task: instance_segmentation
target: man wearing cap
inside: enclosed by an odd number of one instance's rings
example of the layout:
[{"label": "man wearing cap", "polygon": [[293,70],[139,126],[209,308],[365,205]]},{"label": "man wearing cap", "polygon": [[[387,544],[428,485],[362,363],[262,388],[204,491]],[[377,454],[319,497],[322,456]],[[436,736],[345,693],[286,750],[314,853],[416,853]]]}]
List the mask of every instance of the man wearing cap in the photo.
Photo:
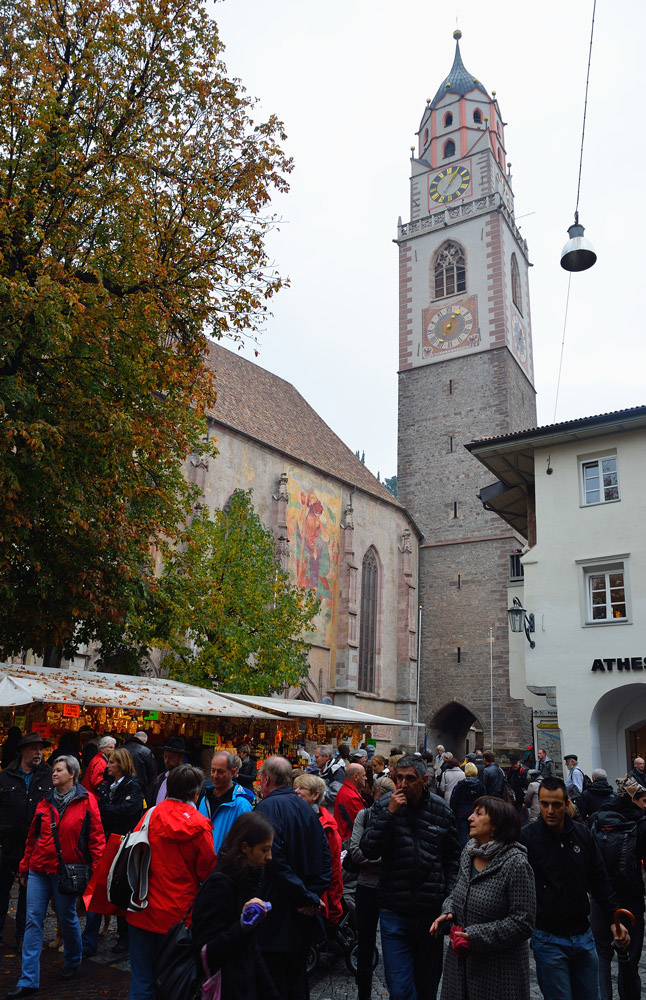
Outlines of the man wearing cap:
[{"label": "man wearing cap", "polygon": [[[51,768],[43,759],[43,748],[52,745],[35,731],[23,737],[17,744],[19,757],[0,772],[0,937],[3,931],[12,887],[25,850],[27,835],[38,803],[52,786]],[[26,886],[19,885],[16,921],[16,946],[21,948],[26,919]]]},{"label": "man wearing cap", "polygon": [[566,789],[568,790],[568,795],[575,798],[583,793],[583,773],[581,769],[578,765],[578,759],[577,755],[567,755],[565,758],[565,763],[569,773],[565,780]]},{"label": "man wearing cap", "polygon": [[171,737],[162,749],[163,753],[163,758],[165,771],[161,774],[153,789],[151,804],[158,804],[166,798],[167,792],[167,780],[171,770],[177,767],[184,762],[185,754],[185,742],[183,737]]}]

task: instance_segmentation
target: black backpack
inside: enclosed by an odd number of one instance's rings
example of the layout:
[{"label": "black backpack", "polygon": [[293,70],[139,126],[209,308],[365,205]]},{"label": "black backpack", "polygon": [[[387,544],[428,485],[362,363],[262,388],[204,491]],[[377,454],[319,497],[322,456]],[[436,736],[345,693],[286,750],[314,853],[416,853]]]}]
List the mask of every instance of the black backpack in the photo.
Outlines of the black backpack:
[{"label": "black backpack", "polygon": [[637,888],[641,886],[641,865],[637,850],[638,834],[637,825],[634,820],[624,818],[621,814],[608,811],[600,811],[595,814],[591,827],[592,832],[599,847],[610,879],[619,897],[627,895],[634,896]]}]

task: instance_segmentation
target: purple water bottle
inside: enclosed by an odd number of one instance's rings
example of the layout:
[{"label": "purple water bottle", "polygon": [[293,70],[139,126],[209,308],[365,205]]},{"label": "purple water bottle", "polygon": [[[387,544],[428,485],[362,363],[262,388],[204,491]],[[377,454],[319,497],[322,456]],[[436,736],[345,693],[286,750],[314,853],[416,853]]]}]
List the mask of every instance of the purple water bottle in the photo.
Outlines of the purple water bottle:
[{"label": "purple water bottle", "polygon": [[252,903],[244,909],[241,918],[242,924],[249,927],[254,925],[263,916],[271,911],[272,907],[270,902],[263,902],[263,904]]}]

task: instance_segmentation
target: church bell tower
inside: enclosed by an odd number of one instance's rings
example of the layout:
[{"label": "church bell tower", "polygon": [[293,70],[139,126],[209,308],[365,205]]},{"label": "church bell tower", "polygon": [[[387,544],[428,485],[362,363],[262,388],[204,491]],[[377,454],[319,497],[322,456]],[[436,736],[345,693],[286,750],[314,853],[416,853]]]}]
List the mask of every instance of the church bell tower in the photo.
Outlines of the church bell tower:
[{"label": "church bell tower", "polygon": [[[535,427],[536,416],[528,277],[528,248],[515,223],[513,189],[505,145],[504,124],[495,92],[489,95],[481,81],[464,68],[457,31],[453,66],[424,110],[411,160],[410,222],[398,225],[400,314],[399,353],[398,496],[424,533],[420,554],[420,602],[423,606],[420,676],[420,721],[426,722],[431,740],[442,743],[459,757],[476,743],[499,748],[518,747],[531,737],[530,710],[509,694],[507,609],[510,556],[523,542],[494,514],[486,511],[476,495],[487,482],[480,465],[463,446],[472,440]],[[492,661],[494,682],[492,740],[490,681]]]}]

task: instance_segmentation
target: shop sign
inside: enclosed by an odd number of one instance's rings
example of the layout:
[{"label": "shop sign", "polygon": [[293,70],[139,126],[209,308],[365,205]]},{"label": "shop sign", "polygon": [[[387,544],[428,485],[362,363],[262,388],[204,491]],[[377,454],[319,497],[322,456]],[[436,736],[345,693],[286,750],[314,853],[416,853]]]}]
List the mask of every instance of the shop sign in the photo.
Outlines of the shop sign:
[{"label": "shop sign", "polygon": [[159,721],[159,711],[150,711],[145,713],[144,713],[143,717],[144,721]]},{"label": "shop sign", "polygon": [[202,741],[203,745],[210,746],[215,746],[219,745],[218,736],[218,732],[204,732],[202,735]]},{"label": "shop sign", "polygon": [[627,657],[625,658],[598,658],[594,659],[591,670],[594,672],[598,671],[605,672],[605,671],[612,672],[615,667],[619,671],[644,671],[644,657]]},{"label": "shop sign", "polygon": [[63,707],[63,716],[70,718],[78,718],[80,715],[80,705],[71,705],[65,704]]},{"label": "shop sign", "polygon": [[49,737],[50,733],[50,727],[49,723],[34,723],[33,729],[44,739]]},{"label": "shop sign", "polygon": [[24,731],[26,724],[26,715],[14,716],[14,725]]}]

